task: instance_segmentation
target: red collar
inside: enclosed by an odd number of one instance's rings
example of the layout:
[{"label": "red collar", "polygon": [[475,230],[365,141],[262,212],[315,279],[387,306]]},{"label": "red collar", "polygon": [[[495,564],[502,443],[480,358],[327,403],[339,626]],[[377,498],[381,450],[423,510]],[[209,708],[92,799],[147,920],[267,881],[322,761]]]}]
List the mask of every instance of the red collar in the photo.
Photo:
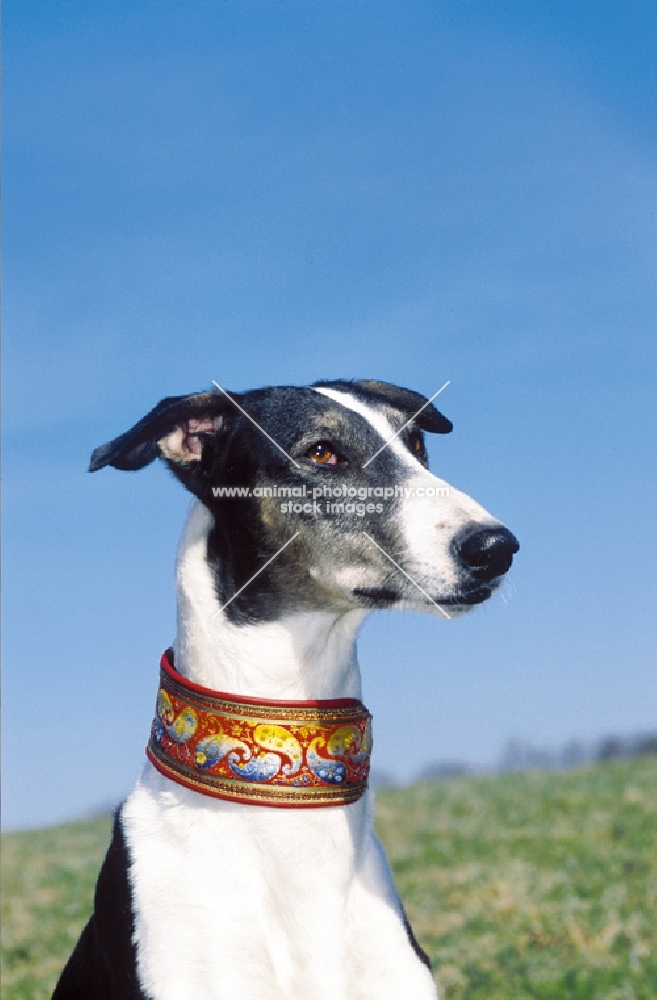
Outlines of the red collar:
[{"label": "red collar", "polygon": [[161,658],[160,685],[147,755],[158,771],[180,784],[209,796],[253,804],[283,807],[314,807],[349,804],[359,799],[367,787],[371,750],[371,715],[362,703],[354,698],[325,701],[269,701],[212,691],[187,680],[173,668],[173,650],[167,650]]}]

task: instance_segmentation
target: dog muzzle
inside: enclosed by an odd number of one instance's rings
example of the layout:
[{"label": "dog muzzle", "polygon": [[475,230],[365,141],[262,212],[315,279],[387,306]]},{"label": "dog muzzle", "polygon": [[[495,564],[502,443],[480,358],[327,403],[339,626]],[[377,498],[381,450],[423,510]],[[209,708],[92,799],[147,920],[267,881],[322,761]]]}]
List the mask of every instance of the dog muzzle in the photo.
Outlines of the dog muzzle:
[{"label": "dog muzzle", "polygon": [[313,701],[266,701],[216,692],[190,682],[174,669],[172,649],[162,655],[156,711],[146,752],[151,762],[163,775],[180,784],[208,796],[250,804],[297,808],[345,805],[359,800],[367,786],[372,745],[370,712],[356,699]]}]

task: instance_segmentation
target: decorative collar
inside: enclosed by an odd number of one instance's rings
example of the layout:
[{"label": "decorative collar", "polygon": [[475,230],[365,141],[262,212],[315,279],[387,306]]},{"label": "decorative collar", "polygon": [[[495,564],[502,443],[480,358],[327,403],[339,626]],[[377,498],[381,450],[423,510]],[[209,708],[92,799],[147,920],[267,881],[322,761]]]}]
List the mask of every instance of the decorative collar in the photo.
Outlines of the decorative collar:
[{"label": "decorative collar", "polygon": [[164,775],[182,785],[209,796],[246,803],[283,807],[317,807],[348,804],[359,800],[367,787],[371,750],[371,715],[361,701],[354,699],[314,701],[269,701],[212,691],[183,678],[173,667],[173,652],[170,648],[161,656],[160,685],[147,753],[152,764]]}]

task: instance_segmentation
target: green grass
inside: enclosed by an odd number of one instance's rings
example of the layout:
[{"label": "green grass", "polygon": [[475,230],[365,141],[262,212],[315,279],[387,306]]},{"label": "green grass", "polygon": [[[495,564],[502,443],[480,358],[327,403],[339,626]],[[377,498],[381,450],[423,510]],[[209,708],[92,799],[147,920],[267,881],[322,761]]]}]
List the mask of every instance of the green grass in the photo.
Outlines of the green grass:
[{"label": "green grass", "polygon": [[655,1000],[657,996],[657,756],[558,773],[533,772],[419,785],[378,795],[378,831],[385,844],[412,926],[432,959],[445,1000],[562,1000]]},{"label": "green grass", "polygon": [[[657,756],[594,765],[573,772],[512,774],[424,784],[377,794],[377,824],[414,930],[433,960],[444,1000],[651,1000],[657,999]],[[3,839],[3,997],[7,1000],[40,1000],[48,997],[90,911],[95,877],[109,839],[111,822],[105,818],[46,830],[6,835]]]},{"label": "green grass", "polygon": [[62,968],[91,912],[95,881],[110,839],[111,818],[103,817],[91,821],[71,823],[53,828],[2,835],[2,998],[8,1000],[45,1000],[50,997]]}]

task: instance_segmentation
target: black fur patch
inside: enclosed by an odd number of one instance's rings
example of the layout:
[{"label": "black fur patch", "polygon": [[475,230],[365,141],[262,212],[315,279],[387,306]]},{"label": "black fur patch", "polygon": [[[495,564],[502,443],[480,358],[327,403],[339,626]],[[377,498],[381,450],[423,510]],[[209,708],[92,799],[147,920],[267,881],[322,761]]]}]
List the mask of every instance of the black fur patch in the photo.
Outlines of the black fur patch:
[{"label": "black fur patch", "polygon": [[393,604],[401,600],[401,596],[398,592],[381,588],[355,588],[353,592],[357,597],[360,597],[369,602],[374,606],[380,607],[387,604]]},{"label": "black fur patch", "polygon": [[410,943],[415,953],[423,964],[432,972],[432,964],[430,958],[418,942],[415,936],[405,911],[402,906],[403,919],[406,932]]},{"label": "black fur patch", "polygon": [[98,878],[94,900],[94,911],[62,973],[53,995],[53,1000],[147,1000],[137,980],[135,947],[132,940],[133,920],[131,893],[128,877],[129,859],[122,828],[119,809],[115,816],[113,837]]}]

